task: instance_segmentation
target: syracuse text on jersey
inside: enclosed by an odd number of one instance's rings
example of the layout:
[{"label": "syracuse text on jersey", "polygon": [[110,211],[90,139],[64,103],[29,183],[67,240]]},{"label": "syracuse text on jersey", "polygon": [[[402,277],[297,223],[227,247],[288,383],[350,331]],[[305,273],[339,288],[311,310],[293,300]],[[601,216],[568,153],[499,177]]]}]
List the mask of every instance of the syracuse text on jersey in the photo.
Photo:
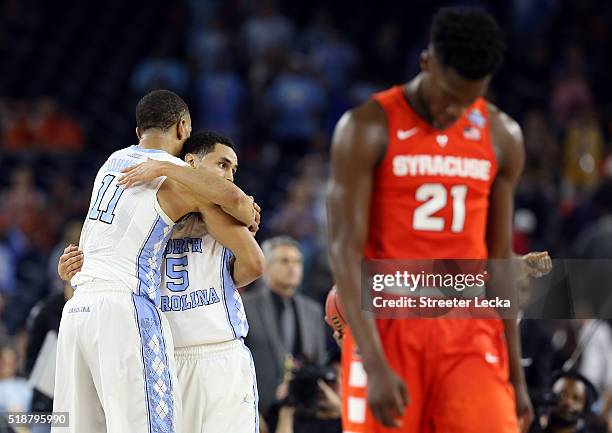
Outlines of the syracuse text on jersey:
[{"label": "syracuse text on jersey", "polygon": [[417,155],[398,155],[393,158],[393,173],[397,176],[437,176],[467,178],[486,181],[490,180],[491,164],[490,160],[446,155],[434,155],[421,154]]}]

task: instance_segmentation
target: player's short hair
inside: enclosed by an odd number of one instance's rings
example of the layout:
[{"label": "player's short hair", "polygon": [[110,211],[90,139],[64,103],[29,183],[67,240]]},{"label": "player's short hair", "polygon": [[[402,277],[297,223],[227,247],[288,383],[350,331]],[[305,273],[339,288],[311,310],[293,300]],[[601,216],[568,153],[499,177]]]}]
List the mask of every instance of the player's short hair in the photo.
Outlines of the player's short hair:
[{"label": "player's short hair", "polygon": [[300,250],[299,243],[294,239],[288,236],[275,236],[264,241],[261,246],[262,251],[267,263],[271,260],[275,249],[280,246],[290,246]]},{"label": "player's short hair", "polygon": [[138,103],[136,107],[136,122],[137,126],[141,132],[154,128],[166,131],[173,125],[189,114],[188,106],[181,97],[169,90],[154,90],[144,96]]},{"label": "player's short hair", "polygon": [[435,54],[444,66],[452,68],[465,79],[475,80],[484,78],[488,75],[494,73],[501,64],[506,46],[503,33],[494,18],[488,13],[481,9],[462,7],[441,8],[434,17],[430,33],[430,42],[433,46]]},{"label": "player's short hair", "polygon": [[192,135],[184,142],[180,157],[182,159],[184,159],[186,155],[190,153],[201,157],[213,151],[216,144],[221,144],[229,147],[235,149],[234,144],[230,138],[222,134],[209,130],[205,130],[190,134]]}]

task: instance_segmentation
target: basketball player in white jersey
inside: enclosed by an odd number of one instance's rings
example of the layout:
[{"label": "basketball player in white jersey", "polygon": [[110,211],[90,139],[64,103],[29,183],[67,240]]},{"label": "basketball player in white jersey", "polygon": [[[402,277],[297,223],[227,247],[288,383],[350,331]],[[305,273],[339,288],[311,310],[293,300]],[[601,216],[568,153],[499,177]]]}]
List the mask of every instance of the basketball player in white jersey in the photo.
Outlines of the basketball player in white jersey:
[{"label": "basketball player in white jersey", "polygon": [[[248,323],[237,287],[245,286],[263,274],[264,260],[263,252],[247,228],[232,222],[232,218],[221,212],[204,212],[205,224],[196,216],[189,217],[179,226],[166,247],[165,278],[162,284],[161,308],[168,319],[174,338],[178,379],[183,405],[183,424],[185,431],[203,433],[229,432],[236,433],[258,433],[258,400],[254,367],[250,351],[243,343],[248,331]],[[232,143],[227,137],[209,132],[194,134],[185,144],[182,154],[188,163],[196,164],[232,181],[237,167],[237,159]],[[248,266],[256,262],[259,266]]]},{"label": "basketball player in white jersey", "polygon": [[[174,339],[179,386],[181,390],[183,409],[183,428],[185,432],[213,432],[258,433],[258,401],[254,366],[250,352],[243,342],[248,332],[248,325],[241,299],[236,287],[247,285],[263,273],[264,254],[247,228],[214,206],[204,211],[204,221],[198,215],[192,214],[178,221],[165,249],[161,286],[161,308],[168,320]],[[225,136],[208,131],[194,134],[183,145],[182,158],[191,165],[215,173],[232,182],[237,166],[237,159],[231,140]],[[78,269],[79,263],[68,252],[61,257],[58,269],[62,278],[66,279]],[[150,161],[138,169],[154,168],[155,174],[147,173],[149,177],[164,173],[164,164]],[[141,182],[148,177],[129,175],[129,183]],[[171,177],[175,167],[166,166],[166,173]]]},{"label": "basketball player in white jersey", "polygon": [[[70,428],[52,428],[56,432],[92,433],[125,433],[182,432],[180,405],[175,376],[172,336],[166,320],[159,310],[161,295],[159,288],[163,255],[175,221],[192,212],[201,212],[216,205],[248,226],[254,225],[256,212],[252,200],[230,182],[216,175],[186,167],[179,171],[176,179],[157,178],[127,190],[117,182],[122,169],[148,159],[164,161],[174,164],[187,165],[175,156],[191,132],[190,116],[186,105],[177,95],[167,91],[155,91],[145,96],[136,108],[138,145],[117,151],[109,157],[97,174],[88,213],[79,243],[85,257],[82,269],[72,279],[76,295],[65,305],[59,331],[54,410],[70,412]],[[194,178],[204,181],[207,187],[193,191],[184,185],[185,180]]]}]

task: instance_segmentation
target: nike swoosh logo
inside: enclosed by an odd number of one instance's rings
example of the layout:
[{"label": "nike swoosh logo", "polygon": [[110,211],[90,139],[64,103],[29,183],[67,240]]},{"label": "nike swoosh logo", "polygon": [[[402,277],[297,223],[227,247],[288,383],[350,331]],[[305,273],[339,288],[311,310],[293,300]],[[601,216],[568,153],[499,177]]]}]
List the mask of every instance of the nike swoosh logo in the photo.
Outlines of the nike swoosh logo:
[{"label": "nike swoosh logo", "polygon": [[408,130],[398,129],[397,132],[397,138],[400,140],[405,140],[411,137],[417,133],[418,131],[418,127],[415,127]]},{"label": "nike swoosh logo", "polygon": [[499,357],[489,352],[486,352],[485,355],[485,359],[487,363],[494,364],[499,362]]}]

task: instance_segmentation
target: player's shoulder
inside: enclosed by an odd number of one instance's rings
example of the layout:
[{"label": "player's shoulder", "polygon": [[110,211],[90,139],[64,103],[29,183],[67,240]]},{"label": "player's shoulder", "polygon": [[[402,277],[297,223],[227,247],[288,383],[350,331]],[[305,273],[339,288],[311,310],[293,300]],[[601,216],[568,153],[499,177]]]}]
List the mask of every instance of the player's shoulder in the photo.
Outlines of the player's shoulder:
[{"label": "player's shoulder", "polygon": [[522,146],[523,140],[522,131],[518,122],[506,113],[493,104],[488,101],[488,107],[491,132],[493,139],[501,144],[505,144],[513,146]]},{"label": "player's shoulder", "polygon": [[183,160],[168,153],[164,151],[160,152],[153,152],[147,155],[150,159],[153,159],[161,161],[165,161],[170,162],[176,165],[183,166],[188,166],[189,164]]},{"label": "player's shoulder", "polygon": [[506,173],[514,178],[518,176],[522,170],[524,164],[525,152],[522,131],[520,126],[517,121],[494,105],[489,103],[488,109],[489,111],[490,133],[492,142],[498,156],[498,161],[500,168],[500,173]]},{"label": "player's shoulder", "polygon": [[386,115],[381,105],[373,99],[369,100],[354,108],[344,113],[338,122],[335,129],[332,141],[332,155],[342,158],[349,159],[354,162],[356,158],[375,161],[379,160],[381,156],[384,152],[388,141],[388,128]]},{"label": "player's shoulder", "polygon": [[380,104],[375,99],[371,98],[355,107],[345,112],[338,123],[337,128],[356,130],[360,131],[364,129],[374,129],[374,132],[379,129],[386,133],[387,123],[386,113]]}]

